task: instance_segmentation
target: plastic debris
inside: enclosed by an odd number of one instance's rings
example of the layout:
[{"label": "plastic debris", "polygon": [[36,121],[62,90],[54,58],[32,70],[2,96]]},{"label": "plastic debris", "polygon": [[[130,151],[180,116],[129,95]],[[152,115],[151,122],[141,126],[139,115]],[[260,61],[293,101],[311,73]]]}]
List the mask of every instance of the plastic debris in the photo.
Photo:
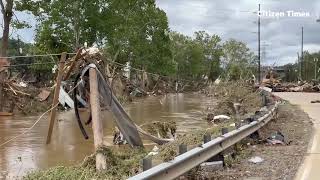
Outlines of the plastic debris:
[{"label": "plastic debris", "polygon": [[231,127],[235,127],[236,125],[237,124],[233,123],[229,125]]},{"label": "plastic debris", "polygon": [[21,87],[27,87],[27,83],[21,81],[18,85]]},{"label": "plastic debris", "polygon": [[259,87],[259,88],[268,92],[272,92],[272,89],[267,87]]},{"label": "plastic debris", "polygon": [[221,81],[220,76],[214,81],[215,86],[216,85],[220,84]]},{"label": "plastic debris", "polygon": [[312,101],[310,102],[312,103],[320,103],[320,100],[314,100]]},{"label": "plastic debris", "polygon": [[266,139],[267,143],[271,145],[276,145],[280,144],[281,145],[286,145],[285,141],[285,137],[284,136],[281,132],[278,131],[272,134],[271,135],[271,136]]},{"label": "plastic debris", "polygon": [[258,111],[263,112],[268,112],[269,111],[267,107],[265,106],[263,107]]},{"label": "plastic debris", "polygon": [[257,164],[261,163],[265,160],[264,159],[258,156],[256,156],[251,158],[247,161],[254,163],[255,164]]},{"label": "plastic debris", "polygon": [[159,148],[156,146],[154,146],[151,152],[148,153],[147,158],[149,156],[153,156],[158,154],[159,152]]},{"label": "plastic debris", "polygon": [[213,120],[217,120],[220,119],[218,120],[227,119],[227,120],[231,119],[229,116],[223,115],[218,115],[216,116],[215,117],[214,115]]},{"label": "plastic debris", "polygon": [[115,129],[113,137],[113,144],[116,145],[120,145],[127,144],[127,142],[124,137],[123,135],[117,127],[115,127]]}]

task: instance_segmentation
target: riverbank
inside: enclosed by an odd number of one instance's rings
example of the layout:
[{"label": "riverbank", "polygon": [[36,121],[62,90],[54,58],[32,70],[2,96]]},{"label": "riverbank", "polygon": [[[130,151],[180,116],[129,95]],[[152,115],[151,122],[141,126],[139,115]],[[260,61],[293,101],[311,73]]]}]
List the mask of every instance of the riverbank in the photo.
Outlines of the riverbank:
[{"label": "riverbank", "polygon": [[[215,137],[220,135],[222,126],[230,130],[234,129],[236,124],[240,124],[239,119],[236,115],[245,116],[250,110],[250,113],[256,109],[260,108],[262,104],[260,94],[251,86],[240,86],[240,83],[227,86],[219,86],[222,88],[216,88],[214,96],[209,94],[205,95],[196,95],[206,98],[207,103],[201,102],[202,106],[200,113],[203,115],[196,117],[189,111],[189,117],[180,122],[176,120],[177,126],[177,138],[174,142],[166,144],[157,148],[152,159],[157,163],[170,160],[176,156],[178,152],[178,146],[181,144],[186,144],[189,150],[201,144],[204,134],[208,134]],[[131,165],[127,164],[124,167],[122,163],[115,164],[108,160],[108,167],[112,167],[111,169],[99,173],[91,170],[94,169],[94,165],[89,167],[78,166],[64,167],[54,167],[44,171],[36,171],[25,176],[25,179],[36,179],[46,177],[47,174],[51,178],[60,178],[77,179],[81,177],[85,174],[91,177],[97,177],[115,179],[122,179],[133,175],[141,171],[140,161],[142,156],[149,152],[141,152],[142,154],[138,153],[137,156],[128,156],[132,158],[126,158],[122,159],[123,155],[116,155],[119,152],[107,151],[109,156],[114,157],[120,161],[131,162]],[[208,120],[207,115],[209,112],[216,116],[219,113],[225,113],[231,118],[227,119],[221,119],[217,121]],[[202,126],[196,126],[192,123],[187,123],[193,118],[197,123],[201,122]],[[172,104],[164,99],[160,99],[160,104],[162,105],[167,103]],[[239,112],[237,113],[234,106],[236,103],[240,104]],[[181,123],[186,124],[185,129],[181,129]],[[153,117],[157,116],[156,112],[152,111]],[[218,102],[213,102],[213,99],[218,99]],[[168,113],[165,117],[170,117]],[[186,98],[185,101],[189,102]],[[187,127],[191,125],[193,127]],[[132,171],[134,169],[137,171]]]},{"label": "riverbank", "polygon": [[[53,133],[51,145],[45,145],[45,139],[48,128],[47,116],[44,116],[35,127],[23,136],[0,148],[0,176],[8,177],[22,176],[31,170],[45,170],[51,167],[60,166],[71,167],[77,164],[81,164],[85,157],[93,153],[93,139],[91,125],[84,126],[89,136],[88,140],[84,139],[80,131],[73,111],[61,111],[58,114]],[[132,103],[128,103],[124,105],[125,110],[134,121],[139,125],[149,122],[157,121],[161,122],[166,121],[176,121],[177,133],[182,134],[200,129],[206,128],[208,124],[204,118],[206,115],[204,112],[208,106],[212,107],[216,102],[216,98],[197,93],[188,93],[186,94],[181,93],[177,94],[170,94],[159,96],[151,96],[135,99]],[[9,117],[0,117],[0,142],[4,142],[20,133],[31,126],[39,116],[22,116],[16,115]],[[104,127],[105,142],[116,151],[122,150],[125,146],[114,146],[112,143],[115,124],[111,113],[103,110],[102,114]],[[87,119],[87,115],[81,114],[82,119]]]}]

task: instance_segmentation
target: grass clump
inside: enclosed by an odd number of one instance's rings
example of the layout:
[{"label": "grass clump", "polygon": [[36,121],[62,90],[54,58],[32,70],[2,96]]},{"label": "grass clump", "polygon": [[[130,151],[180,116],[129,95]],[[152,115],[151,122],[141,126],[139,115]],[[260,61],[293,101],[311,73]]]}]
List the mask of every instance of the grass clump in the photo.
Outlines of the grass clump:
[{"label": "grass clump", "polygon": [[125,179],[139,172],[141,168],[140,165],[140,160],[146,155],[146,151],[142,149],[126,149],[119,151],[113,151],[109,149],[105,148],[101,148],[96,152],[101,152],[106,156],[107,160],[107,169],[100,172],[96,171],[95,164],[95,154],[87,157],[82,164],[76,166],[72,166],[68,167],[62,166],[55,167],[44,170],[30,172],[30,173],[23,177],[24,180],[36,180],[41,179],[45,180],[49,179],[53,180],[60,179],[76,180],[83,179]]}]

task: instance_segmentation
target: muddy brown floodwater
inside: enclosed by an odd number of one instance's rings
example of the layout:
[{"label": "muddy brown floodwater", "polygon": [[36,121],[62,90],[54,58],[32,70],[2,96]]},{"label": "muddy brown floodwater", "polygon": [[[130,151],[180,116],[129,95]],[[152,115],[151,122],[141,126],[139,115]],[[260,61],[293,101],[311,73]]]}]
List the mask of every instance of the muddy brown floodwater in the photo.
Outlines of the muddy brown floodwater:
[{"label": "muddy brown floodwater", "polygon": [[[60,112],[55,124],[51,144],[45,146],[45,141],[48,128],[48,119],[46,115],[32,130],[21,137],[0,148],[0,179],[7,177],[12,178],[22,176],[28,171],[38,169],[45,169],[52,166],[63,165],[67,166],[81,162],[85,156],[91,154],[93,150],[92,131],[86,126],[90,139],[86,141],[81,134],[75,119],[74,111]],[[164,96],[148,97],[138,100],[125,106],[126,110],[134,121],[138,124],[155,121],[167,121],[172,120],[177,123],[177,132],[182,133],[207,126],[205,119],[203,121],[204,113],[207,107],[212,107],[215,103],[214,98],[198,94],[169,94]],[[26,117],[28,116],[14,116],[12,117],[0,117],[0,144],[9,139],[23,132],[26,128],[30,127],[39,116]],[[108,112],[103,112],[102,117],[104,124],[105,141],[111,144],[112,138],[112,130],[114,126],[112,115]]]}]

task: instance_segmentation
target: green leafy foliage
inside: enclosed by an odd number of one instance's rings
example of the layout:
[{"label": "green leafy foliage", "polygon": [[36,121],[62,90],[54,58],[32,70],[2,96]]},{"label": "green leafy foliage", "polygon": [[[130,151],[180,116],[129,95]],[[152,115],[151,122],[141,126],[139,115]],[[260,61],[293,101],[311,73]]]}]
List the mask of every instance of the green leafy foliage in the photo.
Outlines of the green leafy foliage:
[{"label": "green leafy foliage", "polygon": [[34,2],[24,1],[18,6],[28,8],[28,10],[38,17],[39,25],[36,30],[36,36],[35,40],[37,49],[44,52],[58,53],[64,51],[73,51],[84,44],[91,46],[105,47],[111,60],[123,63],[131,60],[132,66],[145,69],[145,70],[163,74],[172,74],[175,70],[171,55],[170,46],[170,40],[167,32],[169,31],[167,17],[164,11],[157,7],[154,0],[132,0],[128,1],[106,0],[82,0],[78,1],[62,0],[51,0],[53,1]]},{"label": "green leafy foliage", "polygon": [[221,40],[219,36],[215,35],[210,36],[209,34],[203,31],[198,31],[200,32],[195,32],[194,38],[188,37],[183,35],[176,32],[171,33],[173,57],[177,65],[177,73],[178,77],[183,78],[204,79],[205,77],[213,80],[217,78],[221,72],[220,59],[222,55],[222,49],[220,44]]},{"label": "green leafy foliage", "polygon": [[245,43],[238,41],[234,39],[230,39],[223,44],[223,65],[226,71],[226,76],[227,76],[232,80],[246,79],[250,77],[255,74],[257,65],[257,59],[255,56],[246,45]]}]

